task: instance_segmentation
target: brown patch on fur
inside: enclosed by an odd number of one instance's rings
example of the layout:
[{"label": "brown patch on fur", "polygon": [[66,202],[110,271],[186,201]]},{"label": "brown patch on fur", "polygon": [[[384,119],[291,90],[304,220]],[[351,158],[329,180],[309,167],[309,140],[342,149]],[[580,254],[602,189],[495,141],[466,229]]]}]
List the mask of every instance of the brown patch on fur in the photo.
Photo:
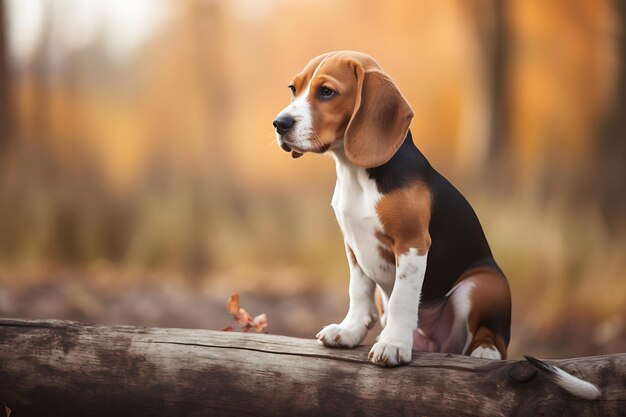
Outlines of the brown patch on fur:
[{"label": "brown patch on fur", "polygon": [[395,264],[396,260],[395,254],[383,246],[379,244],[378,249],[379,255],[383,260],[389,264]]},{"label": "brown patch on fur", "polygon": [[352,249],[348,246],[346,246],[349,260],[353,266],[357,266],[358,265],[356,257]]},{"label": "brown patch on fur", "polygon": [[386,248],[389,248],[393,247],[393,241],[390,236],[386,235],[383,231],[377,230],[375,232],[375,236],[382,246]]},{"label": "brown patch on fur", "polygon": [[324,59],[331,54],[327,53],[316,57],[309,61],[302,71],[294,76],[291,83],[295,86],[296,91],[294,96],[299,96],[309,83],[313,74],[315,70]]},{"label": "brown patch on fur", "polygon": [[393,248],[393,240],[388,236],[380,230],[375,230],[375,236],[380,243],[378,247],[379,256],[385,261],[390,264],[395,264],[396,260],[395,256],[391,248]]},{"label": "brown patch on fur", "polygon": [[430,248],[431,240],[429,232],[429,226],[431,214],[431,195],[429,189],[424,183],[419,182],[409,186],[392,192],[383,196],[376,206],[377,212],[385,233],[376,232],[376,236],[383,247],[394,254],[396,259],[401,255],[408,252],[411,248],[415,248],[420,256],[425,255]]},{"label": "brown patch on fur", "polygon": [[471,310],[468,317],[468,323],[469,331],[474,335],[467,352],[468,355],[478,346],[494,346],[501,354],[504,360],[507,356],[507,348],[510,336],[511,306],[511,298],[510,289],[507,281],[497,270],[490,268],[479,268],[470,272],[466,279],[470,279],[474,282],[474,286],[470,293],[470,300]]}]

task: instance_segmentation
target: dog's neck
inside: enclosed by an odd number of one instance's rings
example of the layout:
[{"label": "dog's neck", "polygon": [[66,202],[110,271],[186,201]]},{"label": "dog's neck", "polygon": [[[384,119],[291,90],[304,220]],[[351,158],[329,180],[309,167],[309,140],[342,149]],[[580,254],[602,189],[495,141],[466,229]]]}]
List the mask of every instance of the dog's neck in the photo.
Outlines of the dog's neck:
[{"label": "dog's neck", "polygon": [[337,173],[338,181],[358,180],[362,182],[364,179],[375,180],[378,190],[382,193],[386,193],[400,188],[412,182],[428,178],[432,169],[424,156],[414,144],[410,130],[408,130],[405,138],[402,144],[390,160],[380,166],[372,168],[366,168],[360,167],[352,163],[346,155],[343,144],[330,150],[336,162]]},{"label": "dog's neck", "polygon": [[365,168],[353,164],[346,155],[343,144],[330,149],[331,154],[335,160],[336,164],[337,182],[337,186],[349,187],[355,191],[362,191],[367,187],[367,183],[371,182]]}]

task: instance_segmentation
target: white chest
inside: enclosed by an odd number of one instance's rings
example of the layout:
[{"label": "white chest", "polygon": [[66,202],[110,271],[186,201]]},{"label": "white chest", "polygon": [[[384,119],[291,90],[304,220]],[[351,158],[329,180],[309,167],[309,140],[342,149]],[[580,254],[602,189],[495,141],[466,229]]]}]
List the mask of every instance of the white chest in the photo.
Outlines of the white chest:
[{"label": "white chest", "polygon": [[376,187],[375,181],[369,178],[365,169],[346,164],[337,158],[337,181],[332,201],[332,206],[346,242],[353,252],[359,265],[365,274],[380,285],[386,287],[393,279],[395,272],[395,266],[391,265],[381,258],[379,251],[379,243],[375,232],[384,230],[376,212],[376,205],[381,196]]}]

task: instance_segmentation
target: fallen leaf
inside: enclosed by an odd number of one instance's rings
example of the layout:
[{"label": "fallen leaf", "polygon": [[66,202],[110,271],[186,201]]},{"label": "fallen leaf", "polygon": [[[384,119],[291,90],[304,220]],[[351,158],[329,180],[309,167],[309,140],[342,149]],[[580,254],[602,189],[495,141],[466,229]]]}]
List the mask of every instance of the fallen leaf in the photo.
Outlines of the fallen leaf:
[{"label": "fallen leaf", "polygon": [[266,313],[262,313],[254,318],[252,324],[255,330],[255,331],[260,332],[266,327],[268,326]]},{"label": "fallen leaf", "polygon": [[240,305],[239,296],[237,293],[233,293],[229,298],[227,302],[227,310],[229,314],[235,315],[239,312],[240,308]]},{"label": "fallen leaf", "polygon": [[[228,313],[232,315],[236,323],[241,324],[241,331],[248,332],[253,329],[257,332],[261,332],[268,326],[267,317],[265,313],[258,315],[254,318],[244,309],[240,307],[240,301],[238,293],[233,293],[227,301],[226,307]],[[234,330],[232,326],[227,326],[222,329],[222,331],[232,331]]]},{"label": "fallen leaf", "polygon": [[251,324],[252,322],[252,318],[250,314],[244,309],[240,308],[238,313],[235,317],[235,320],[240,324]]}]

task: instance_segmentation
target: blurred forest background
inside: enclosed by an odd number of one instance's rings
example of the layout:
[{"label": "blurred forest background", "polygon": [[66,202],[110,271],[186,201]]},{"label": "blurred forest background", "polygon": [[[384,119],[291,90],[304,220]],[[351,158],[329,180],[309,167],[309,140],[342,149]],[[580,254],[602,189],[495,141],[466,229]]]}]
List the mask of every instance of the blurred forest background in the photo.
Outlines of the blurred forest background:
[{"label": "blurred forest background", "polygon": [[240,292],[243,306],[254,314],[267,313],[270,333],[311,337],[325,324],[341,320],[347,308],[348,271],[341,236],[329,204],[335,180],[334,162],[328,157],[309,155],[295,161],[276,146],[271,121],[289,99],[288,83],[310,58],[329,50],[352,49],[372,54],[397,82],[417,114],[412,124],[413,139],[434,165],[462,191],[478,212],[496,257],[511,282],[514,304],[511,358],[524,354],[559,357],[626,351],[626,2],[617,0],[422,0],[418,1],[328,0],[132,0],[5,0],[0,3],[0,316],[61,318],[120,324],[220,328],[231,323],[224,306],[230,292]]}]

